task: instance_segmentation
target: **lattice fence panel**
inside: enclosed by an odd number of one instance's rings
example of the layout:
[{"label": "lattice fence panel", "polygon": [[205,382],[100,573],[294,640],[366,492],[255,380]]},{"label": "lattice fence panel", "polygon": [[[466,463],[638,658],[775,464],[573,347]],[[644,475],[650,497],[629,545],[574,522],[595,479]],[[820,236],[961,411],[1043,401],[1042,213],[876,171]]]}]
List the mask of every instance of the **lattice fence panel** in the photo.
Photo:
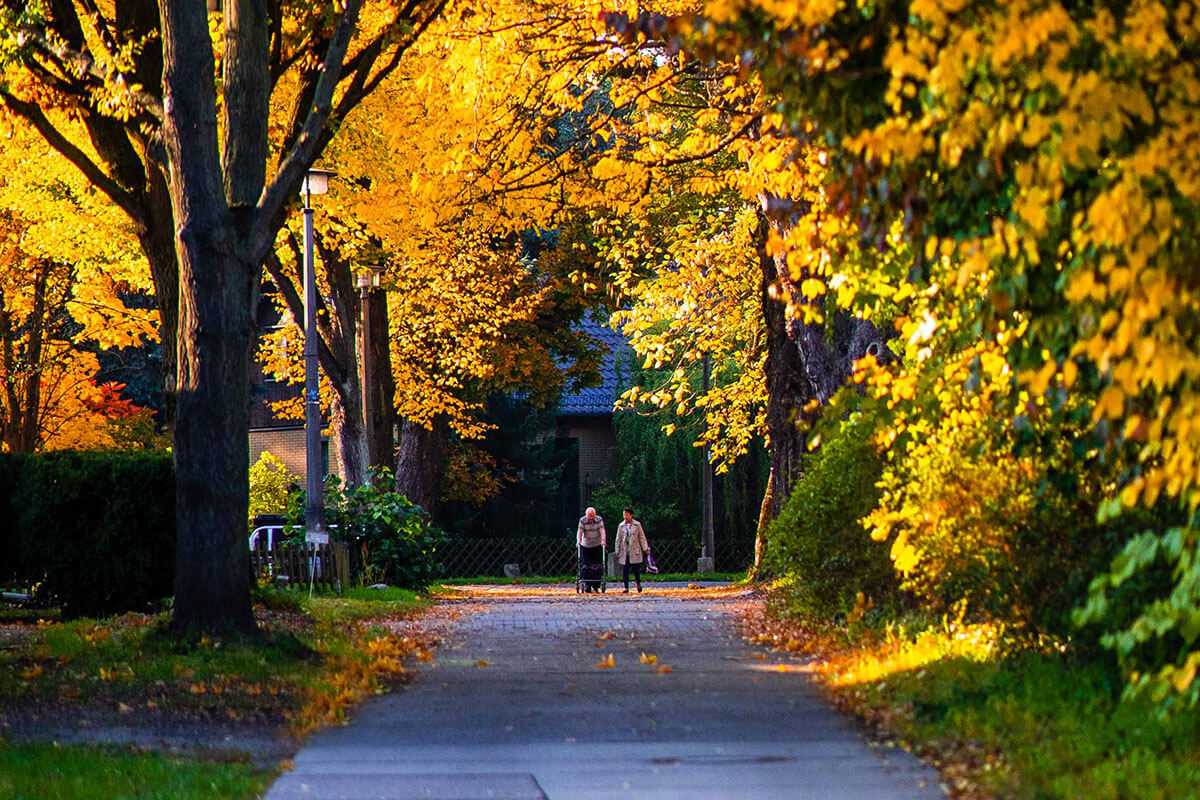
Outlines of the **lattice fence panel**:
[{"label": "lattice fence panel", "polygon": [[565,538],[494,538],[490,539],[451,539],[438,547],[436,557],[446,568],[446,577],[502,576],[504,564],[517,564],[523,575],[574,575],[576,568],[576,550],[573,540]]},{"label": "lattice fence panel", "polygon": [[[574,575],[576,568],[576,549],[571,538],[498,538],[484,539],[464,538],[449,540],[438,547],[437,558],[446,568],[446,577],[503,576],[505,564],[517,564],[522,575],[542,575],[553,576]],[[661,572],[690,573],[695,571],[700,546],[692,540],[674,539],[651,539],[652,553]],[[719,569],[731,571],[745,569],[752,559],[753,541],[734,548],[735,543],[730,543],[724,550],[718,549],[717,564]]]}]

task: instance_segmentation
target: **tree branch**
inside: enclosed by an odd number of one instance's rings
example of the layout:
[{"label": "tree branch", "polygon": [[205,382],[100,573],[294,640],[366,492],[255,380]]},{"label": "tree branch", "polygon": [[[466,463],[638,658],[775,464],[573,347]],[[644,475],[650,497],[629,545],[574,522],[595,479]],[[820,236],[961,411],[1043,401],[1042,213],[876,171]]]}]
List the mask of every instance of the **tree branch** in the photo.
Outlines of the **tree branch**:
[{"label": "tree branch", "polygon": [[22,101],[0,88],[0,102],[16,114],[29,122],[51,146],[66,158],[81,171],[88,180],[112,199],[114,203],[133,219],[138,219],[138,205],[133,195],[122,187],[106,173],[81,149],[75,145],[55,127],[38,105]]},{"label": "tree branch", "polygon": [[252,251],[250,255],[251,259],[261,263],[273,245],[273,224],[320,151],[321,133],[326,128],[332,109],[333,95],[341,76],[342,64],[357,23],[364,0],[348,0],[327,51],[309,114],[296,140],[282,160],[274,179],[265,187],[258,203],[250,238]]},{"label": "tree branch", "polygon": [[28,42],[34,45],[36,50],[52,60],[64,74],[73,73],[81,77],[87,76],[93,79],[93,86],[105,87],[112,81],[146,113],[160,123],[163,121],[163,110],[161,102],[149,92],[132,88],[137,83],[127,79],[125,75],[115,68],[107,73],[98,67],[94,57],[85,50],[75,50],[64,44],[56,44],[49,41],[40,30],[29,26],[22,26],[18,31],[18,41]]}]

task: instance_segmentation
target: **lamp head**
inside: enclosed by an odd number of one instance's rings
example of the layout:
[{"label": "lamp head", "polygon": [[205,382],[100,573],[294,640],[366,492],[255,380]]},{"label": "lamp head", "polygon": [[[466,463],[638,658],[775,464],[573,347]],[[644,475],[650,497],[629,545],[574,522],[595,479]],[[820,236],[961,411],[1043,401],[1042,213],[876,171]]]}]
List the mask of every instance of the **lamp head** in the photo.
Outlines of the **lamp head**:
[{"label": "lamp head", "polygon": [[361,289],[375,288],[380,286],[382,273],[385,271],[385,265],[380,263],[364,263],[359,265],[363,268],[357,274],[357,286]]},{"label": "lamp head", "polygon": [[329,179],[337,174],[331,171],[320,169],[309,169],[302,182],[300,193],[302,195],[317,195],[326,193],[328,190]]}]

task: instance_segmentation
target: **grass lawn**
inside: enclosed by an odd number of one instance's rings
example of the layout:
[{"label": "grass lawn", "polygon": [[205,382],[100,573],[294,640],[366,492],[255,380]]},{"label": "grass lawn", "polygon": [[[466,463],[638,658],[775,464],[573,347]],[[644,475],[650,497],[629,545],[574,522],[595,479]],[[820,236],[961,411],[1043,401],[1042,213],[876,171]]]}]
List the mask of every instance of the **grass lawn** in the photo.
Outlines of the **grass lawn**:
[{"label": "grass lawn", "polygon": [[956,797],[1025,800],[1197,800],[1200,796],[1200,714],[1197,709],[1177,709],[1167,714],[1145,698],[1122,698],[1124,683],[1102,654],[1090,661],[1071,657],[1053,642],[1021,643],[995,625],[916,624],[907,630],[897,624],[869,631],[786,617],[762,622],[758,642],[820,656],[818,677],[842,707],[872,722],[886,738],[923,756],[941,770],[943,781]]},{"label": "grass lawn", "polygon": [[[92,725],[210,724],[297,737],[321,725],[341,721],[349,707],[404,676],[404,658],[422,652],[423,642],[394,634],[372,621],[408,615],[430,604],[428,598],[398,589],[353,589],[342,595],[312,597],[299,590],[260,589],[256,609],[260,636],[178,639],[167,632],[167,615],[127,614],[112,618],[10,623],[0,630],[0,715],[13,720],[27,715],[59,725],[86,715]],[[0,798],[235,798],[259,796],[277,770],[254,765],[241,756],[167,757],[119,748],[0,742]]]},{"label": "grass lawn", "polygon": [[16,800],[130,800],[148,798],[169,798],[173,800],[238,800],[260,797],[278,772],[247,764],[192,760],[137,753],[102,747],[62,747],[51,744],[7,745],[0,743],[0,797]]}]

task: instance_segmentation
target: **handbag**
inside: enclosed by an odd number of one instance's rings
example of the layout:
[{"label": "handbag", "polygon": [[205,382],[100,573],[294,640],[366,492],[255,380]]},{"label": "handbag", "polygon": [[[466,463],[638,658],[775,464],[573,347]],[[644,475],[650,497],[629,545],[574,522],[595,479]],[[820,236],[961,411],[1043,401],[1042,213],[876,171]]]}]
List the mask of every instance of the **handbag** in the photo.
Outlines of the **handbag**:
[{"label": "handbag", "polygon": [[659,570],[651,554],[647,550],[646,559],[646,572],[652,574],[657,574]]}]

